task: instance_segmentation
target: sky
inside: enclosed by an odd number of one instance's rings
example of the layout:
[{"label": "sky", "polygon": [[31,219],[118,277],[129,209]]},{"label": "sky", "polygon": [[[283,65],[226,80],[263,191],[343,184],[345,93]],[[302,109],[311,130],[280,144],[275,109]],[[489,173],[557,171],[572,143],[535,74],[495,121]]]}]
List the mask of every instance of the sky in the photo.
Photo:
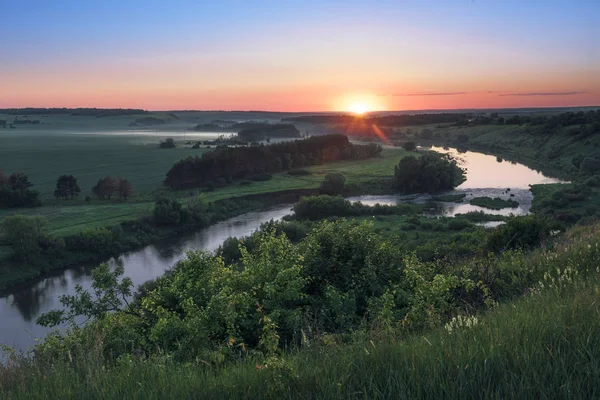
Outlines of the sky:
[{"label": "sky", "polygon": [[373,0],[369,1],[285,0],[154,1],[114,0],[92,1],[5,0],[0,8],[0,108],[25,107],[100,107],[141,108],[151,110],[186,110],[350,111],[571,106],[600,105],[600,0]]}]

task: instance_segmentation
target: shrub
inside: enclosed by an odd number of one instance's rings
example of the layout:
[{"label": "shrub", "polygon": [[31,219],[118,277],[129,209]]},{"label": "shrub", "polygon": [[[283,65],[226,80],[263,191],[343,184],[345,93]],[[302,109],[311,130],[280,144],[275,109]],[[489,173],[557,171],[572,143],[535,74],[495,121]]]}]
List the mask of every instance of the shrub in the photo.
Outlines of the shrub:
[{"label": "shrub", "polygon": [[179,225],[187,222],[188,213],[178,201],[161,198],[156,201],[153,213],[154,222],[159,225]]},{"label": "shrub", "polygon": [[488,237],[487,242],[487,248],[492,251],[497,252],[518,248],[523,249],[530,248],[539,244],[549,236],[552,230],[560,230],[561,226],[546,217],[533,214],[526,216],[515,216],[506,218],[506,223],[494,229]]},{"label": "shrub", "polygon": [[323,181],[320,186],[320,192],[324,194],[331,195],[338,195],[342,194],[344,189],[345,183],[345,178],[343,174],[339,173],[327,173]]},{"label": "shrub", "polygon": [[416,149],[416,145],[414,142],[410,141],[403,143],[402,147],[406,150],[409,151],[415,151]]},{"label": "shrub", "polygon": [[175,148],[176,146],[175,142],[173,138],[168,138],[159,142],[159,148],[165,149],[166,148]]}]

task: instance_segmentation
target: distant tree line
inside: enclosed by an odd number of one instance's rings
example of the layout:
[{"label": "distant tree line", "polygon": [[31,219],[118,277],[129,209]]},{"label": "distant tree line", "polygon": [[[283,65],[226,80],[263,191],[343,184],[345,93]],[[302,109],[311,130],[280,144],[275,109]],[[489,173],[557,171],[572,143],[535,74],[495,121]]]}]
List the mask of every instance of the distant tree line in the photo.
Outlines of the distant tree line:
[{"label": "distant tree line", "polygon": [[254,176],[278,172],[291,169],[341,160],[355,160],[378,156],[382,150],[381,146],[375,144],[363,145],[351,144],[345,135],[326,135],[311,137],[307,139],[283,142],[274,144],[246,147],[221,147],[211,152],[203,153],[201,157],[191,157],[178,161],[168,172],[164,184],[172,188],[177,189],[214,185],[222,186],[237,179],[248,179]]},{"label": "distant tree line", "polygon": [[[42,205],[39,192],[35,190],[30,189],[33,185],[28,176],[21,172],[16,172],[8,176],[0,169],[0,208],[36,207]],[[110,199],[113,195],[118,194],[120,200],[125,200],[133,194],[133,185],[126,179],[107,176],[99,181],[92,189],[92,193],[100,199]],[[72,175],[60,175],[57,180],[54,195],[57,199],[72,200],[76,198],[80,195],[81,191],[76,178]],[[87,196],[85,200],[90,200]]]},{"label": "distant tree line", "polygon": [[466,119],[469,114],[461,113],[438,113],[434,114],[431,113],[427,114],[419,114],[393,115],[365,117],[353,115],[312,115],[283,118],[282,121],[289,121],[310,123],[319,124],[337,124],[360,123],[364,122],[368,125],[374,124],[378,126],[405,126],[422,125],[444,123],[452,123]]},{"label": "distant tree line", "polygon": [[9,109],[0,109],[0,114],[17,115],[62,115],[85,116],[105,117],[144,114],[149,112],[141,109],[112,109],[90,108],[14,108]]}]

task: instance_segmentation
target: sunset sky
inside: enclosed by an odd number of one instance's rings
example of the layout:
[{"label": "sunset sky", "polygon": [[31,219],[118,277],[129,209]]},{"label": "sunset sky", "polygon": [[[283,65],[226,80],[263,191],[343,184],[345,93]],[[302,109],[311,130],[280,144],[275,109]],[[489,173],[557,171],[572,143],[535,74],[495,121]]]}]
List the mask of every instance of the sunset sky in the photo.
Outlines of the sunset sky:
[{"label": "sunset sky", "polygon": [[302,111],[344,111],[358,107],[388,110],[600,105],[600,0],[476,0],[314,1],[310,0],[130,1],[74,1],[20,0],[3,3],[0,12],[0,107],[131,107],[149,109],[200,109]]}]

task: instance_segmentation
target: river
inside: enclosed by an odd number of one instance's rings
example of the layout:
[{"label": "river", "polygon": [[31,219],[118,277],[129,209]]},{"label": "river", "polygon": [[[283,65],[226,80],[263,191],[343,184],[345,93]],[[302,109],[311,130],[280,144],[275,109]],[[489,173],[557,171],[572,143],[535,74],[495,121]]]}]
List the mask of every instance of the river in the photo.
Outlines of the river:
[{"label": "river", "polygon": [[[467,169],[467,180],[450,193],[464,193],[468,197],[461,203],[447,203],[437,202],[430,209],[430,214],[452,216],[459,213],[481,210],[487,212],[493,212],[467,203],[471,197],[485,196],[511,198],[520,203],[517,208],[492,211],[497,214],[527,214],[531,206],[532,196],[528,186],[532,184],[561,182],[557,179],[548,177],[523,165],[504,161],[498,162],[496,157],[474,152],[458,153],[454,150],[446,150],[434,147],[433,150],[450,153],[460,158],[460,164]],[[91,285],[90,271],[93,267],[80,267],[57,272],[18,289],[0,299],[0,343],[24,350],[35,344],[35,339],[44,337],[51,330],[34,324],[36,319],[41,313],[60,307],[59,296],[73,293],[77,284],[88,290]],[[213,251],[227,238],[233,236],[245,236],[253,232],[263,223],[272,219],[277,220],[290,213],[292,205],[286,204],[267,210],[245,214],[214,225],[200,231],[193,235],[179,238],[171,242],[148,246],[140,250],[124,254],[107,262],[111,265],[122,264],[125,269],[125,276],[129,276],[136,286],[161,275],[191,250],[202,250]],[[431,196],[362,196],[349,198],[354,201],[361,201],[366,204],[395,204],[400,201],[409,201],[431,203]]]}]

